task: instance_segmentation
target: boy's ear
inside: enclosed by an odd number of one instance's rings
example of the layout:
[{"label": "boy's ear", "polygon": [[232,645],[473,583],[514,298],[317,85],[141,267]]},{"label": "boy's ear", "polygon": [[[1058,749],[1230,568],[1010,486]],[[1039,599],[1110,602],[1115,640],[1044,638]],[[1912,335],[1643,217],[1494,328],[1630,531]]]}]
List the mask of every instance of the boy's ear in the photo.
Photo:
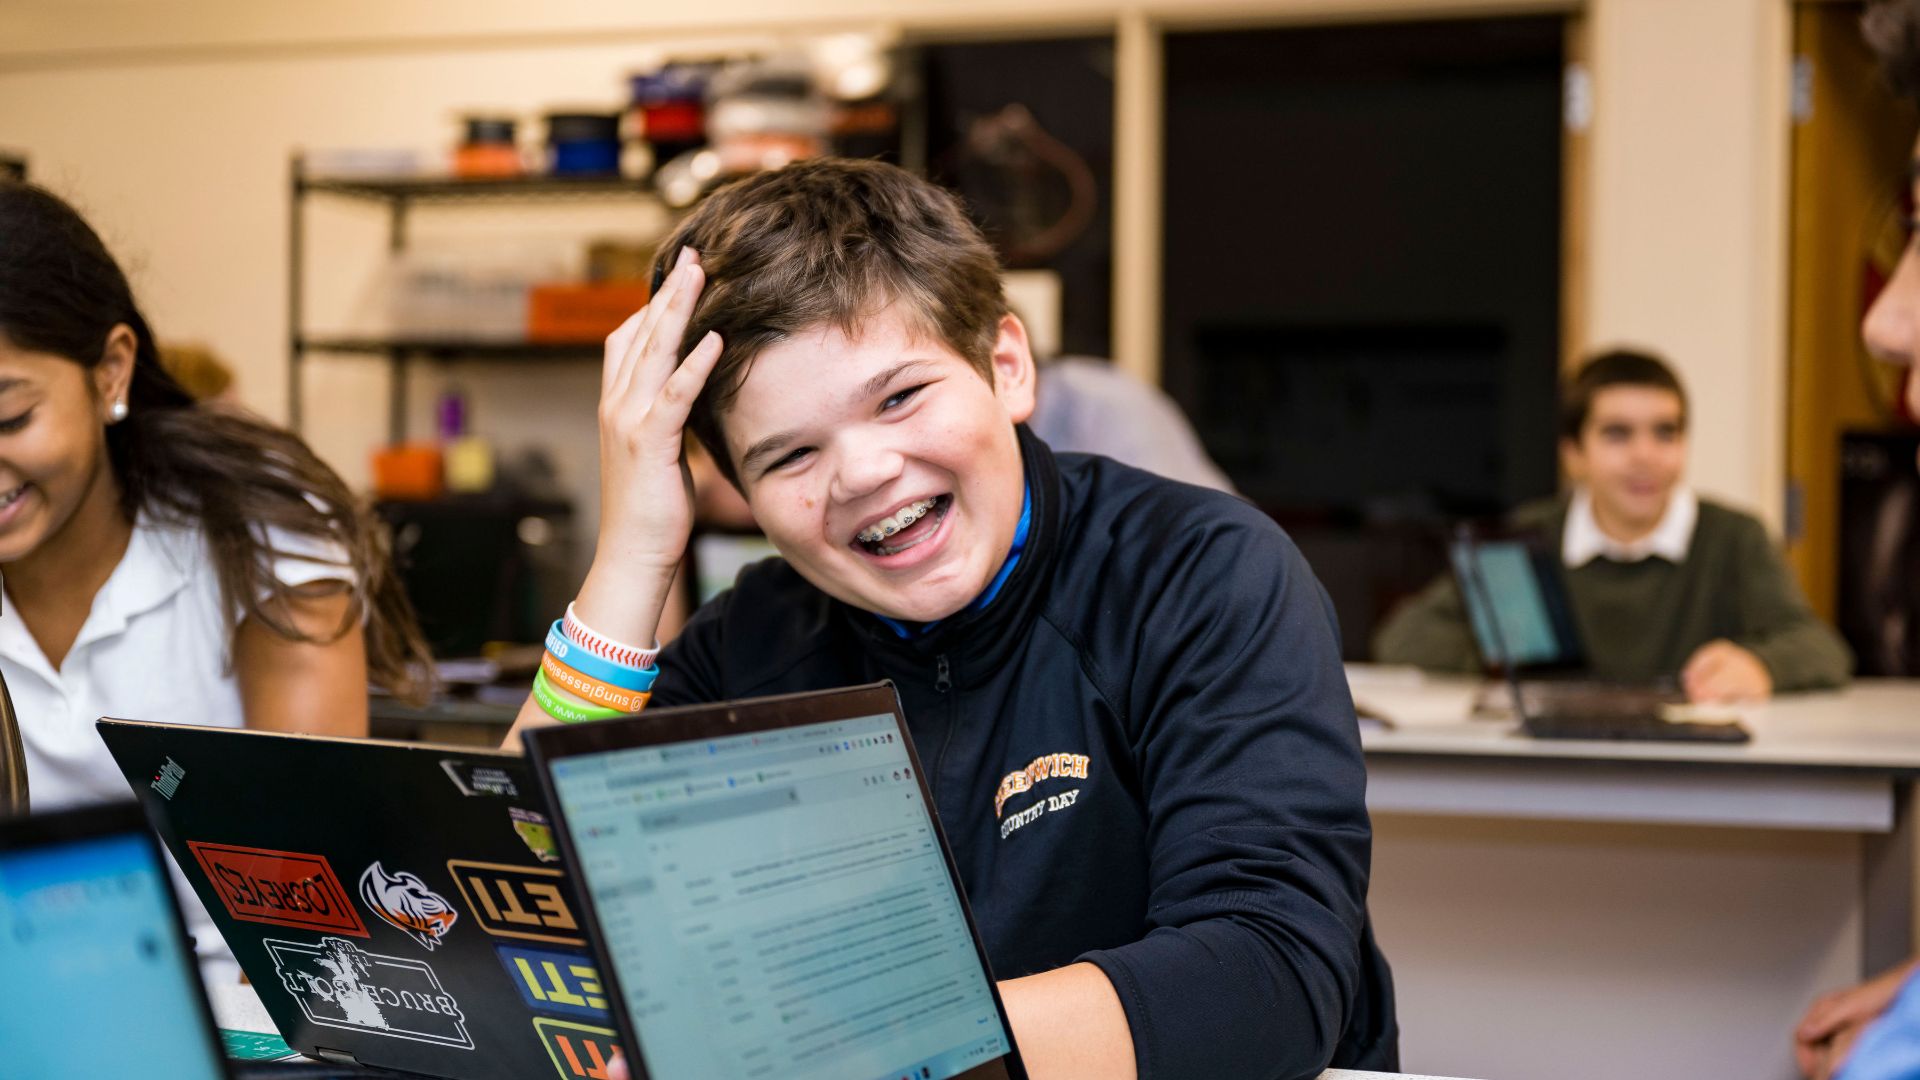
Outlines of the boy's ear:
[{"label": "boy's ear", "polygon": [[991,360],[994,391],[1015,423],[1025,422],[1031,415],[1035,406],[1036,369],[1025,327],[1018,317],[1009,312],[1000,320]]},{"label": "boy's ear", "polygon": [[1587,463],[1585,454],[1578,440],[1563,435],[1558,443],[1562,468],[1568,477],[1577,483],[1585,481]]}]

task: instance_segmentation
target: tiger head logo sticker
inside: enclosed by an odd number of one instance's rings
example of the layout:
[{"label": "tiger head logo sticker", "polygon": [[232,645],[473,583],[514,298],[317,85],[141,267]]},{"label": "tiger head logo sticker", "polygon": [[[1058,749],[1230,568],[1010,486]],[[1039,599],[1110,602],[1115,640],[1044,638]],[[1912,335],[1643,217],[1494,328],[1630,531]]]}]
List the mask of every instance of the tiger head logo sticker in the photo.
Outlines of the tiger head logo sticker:
[{"label": "tiger head logo sticker", "polygon": [[430,889],[417,875],[408,872],[388,873],[377,860],[360,877],[359,888],[361,898],[369,909],[387,923],[407,934],[429,951],[435,950],[458,919],[458,913],[447,900]]}]

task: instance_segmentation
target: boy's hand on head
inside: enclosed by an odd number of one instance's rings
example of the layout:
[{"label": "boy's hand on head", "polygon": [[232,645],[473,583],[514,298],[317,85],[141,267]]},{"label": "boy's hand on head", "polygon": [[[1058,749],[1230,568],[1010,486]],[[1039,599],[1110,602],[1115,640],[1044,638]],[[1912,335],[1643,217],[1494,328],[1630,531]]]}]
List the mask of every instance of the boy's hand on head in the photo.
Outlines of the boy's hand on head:
[{"label": "boy's hand on head", "polygon": [[723,349],[717,334],[707,334],[681,362],[678,349],[705,281],[697,253],[685,247],[652,300],[607,338],[598,419],[600,438],[601,516],[595,558],[577,602],[580,619],[610,637],[644,644],[652,640],[675,571],[686,550],[693,521],[689,478],[683,456],[683,433],[692,407]]},{"label": "boy's hand on head", "polygon": [[1682,685],[1689,701],[1699,703],[1766,700],[1772,694],[1773,682],[1767,665],[1753,652],[1725,639],[1718,639],[1700,647],[1687,662],[1681,674]]}]

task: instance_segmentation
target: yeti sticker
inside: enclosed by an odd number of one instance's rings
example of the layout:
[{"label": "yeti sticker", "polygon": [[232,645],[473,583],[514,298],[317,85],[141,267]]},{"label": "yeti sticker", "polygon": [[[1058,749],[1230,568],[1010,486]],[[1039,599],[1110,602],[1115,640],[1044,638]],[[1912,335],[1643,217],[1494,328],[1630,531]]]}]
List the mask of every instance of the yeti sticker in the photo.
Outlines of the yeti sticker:
[{"label": "yeti sticker", "polygon": [[458,913],[447,900],[433,891],[417,876],[408,872],[388,873],[377,860],[367,868],[359,880],[360,898],[372,912],[390,925],[404,932],[429,951],[435,950],[458,919]]},{"label": "yeti sticker", "polygon": [[364,952],[350,939],[328,936],[313,944],[274,939],[263,940],[282,987],[298,1001],[308,1021],[318,1025],[468,1049],[475,1047],[456,1000],[441,985],[430,966],[425,961]]}]

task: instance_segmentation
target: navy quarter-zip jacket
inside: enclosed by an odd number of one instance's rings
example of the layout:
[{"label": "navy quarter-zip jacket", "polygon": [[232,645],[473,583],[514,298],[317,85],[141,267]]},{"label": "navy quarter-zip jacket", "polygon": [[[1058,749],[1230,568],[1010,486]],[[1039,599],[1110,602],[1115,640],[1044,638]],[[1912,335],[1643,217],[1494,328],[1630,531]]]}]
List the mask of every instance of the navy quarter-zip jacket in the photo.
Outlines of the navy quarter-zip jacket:
[{"label": "navy quarter-zip jacket", "polygon": [[1141,1080],[1287,1080],[1333,1067],[1397,1069],[1397,1031],[1389,970],[1373,940],[1365,911],[1371,839],[1362,756],[1330,601],[1294,545],[1273,521],[1235,497],[1157,477],[1098,456],[1053,453],[1022,426],[1019,435],[1034,519],[1024,552],[997,598],[910,639],[819,591],[778,558],[746,568],[733,589],[702,608],[663,653],[653,703],[684,704],[894,680],[997,979],[1040,973],[1080,960],[1096,963],[1113,983],[1130,1023]]}]

